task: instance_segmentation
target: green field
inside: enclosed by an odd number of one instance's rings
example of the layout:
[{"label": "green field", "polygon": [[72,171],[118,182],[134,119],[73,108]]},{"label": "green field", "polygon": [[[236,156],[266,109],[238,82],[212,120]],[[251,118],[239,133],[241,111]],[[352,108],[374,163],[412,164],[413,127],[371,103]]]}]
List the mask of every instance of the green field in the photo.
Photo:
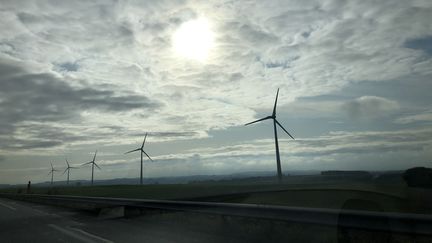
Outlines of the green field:
[{"label": "green field", "polygon": [[[313,176],[292,176],[280,184],[270,181],[262,181],[247,180],[208,182],[185,184],[170,184],[130,185],[87,186],[49,187],[33,187],[30,193],[43,194],[69,195],[128,198],[185,200],[241,203],[264,204],[337,209],[343,208],[345,203],[350,199],[352,209],[367,210],[374,210],[394,212],[425,213],[432,213],[430,204],[423,202],[424,192],[419,193],[399,181],[388,183],[382,181],[378,183],[368,180],[337,179]],[[0,191],[14,193],[25,190],[21,188],[8,188]]]}]

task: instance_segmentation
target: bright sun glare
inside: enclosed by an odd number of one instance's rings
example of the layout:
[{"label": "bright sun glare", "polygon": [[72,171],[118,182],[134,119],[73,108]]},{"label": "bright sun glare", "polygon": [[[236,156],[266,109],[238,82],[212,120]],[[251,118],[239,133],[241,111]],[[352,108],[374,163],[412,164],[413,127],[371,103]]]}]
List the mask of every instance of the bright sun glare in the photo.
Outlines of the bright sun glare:
[{"label": "bright sun glare", "polygon": [[207,19],[203,18],[193,20],[189,21],[182,24],[177,31],[173,34],[173,46],[176,53],[183,57],[200,61],[204,61],[208,58],[209,53],[213,46],[214,36],[213,32],[211,31],[210,24]]}]

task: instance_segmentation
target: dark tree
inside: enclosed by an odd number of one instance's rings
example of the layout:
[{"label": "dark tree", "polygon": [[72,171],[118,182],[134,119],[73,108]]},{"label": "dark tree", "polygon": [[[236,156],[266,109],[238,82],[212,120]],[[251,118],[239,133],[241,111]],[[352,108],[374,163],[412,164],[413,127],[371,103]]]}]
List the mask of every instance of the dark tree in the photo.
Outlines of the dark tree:
[{"label": "dark tree", "polygon": [[430,168],[420,167],[416,167],[407,170],[403,173],[403,177],[409,187],[421,187],[432,188],[432,169]]}]

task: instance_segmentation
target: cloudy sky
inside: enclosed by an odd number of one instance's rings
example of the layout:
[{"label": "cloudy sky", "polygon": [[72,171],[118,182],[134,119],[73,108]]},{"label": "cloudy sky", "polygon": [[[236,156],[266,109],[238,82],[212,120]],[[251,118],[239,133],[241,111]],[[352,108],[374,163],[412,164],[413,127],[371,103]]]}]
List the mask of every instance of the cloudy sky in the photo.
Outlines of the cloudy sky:
[{"label": "cloudy sky", "polygon": [[[283,171],[339,169],[389,170],[432,165],[432,23],[432,2],[428,0],[345,1],[341,0],[226,1],[0,1],[0,179],[0,183],[22,183],[47,181],[50,163],[63,171],[65,155],[75,166],[89,161],[97,148],[97,161],[103,169],[94,176],[99,179],[139,176],[139,154],[122,154],[139,146],[145,133],[149,133],[146,149],[155,162],[146,162],[144,176],[151,177],[202,174],[222,174],[252,171],[276,171],[272,125],[269,121],[245,127],[245,123],[271,114],[276,91],[279,87],[278,119],[297,140],[291,140],[279,131]],[[89,167],[72,171],[71,179],[87,179],[90,175]],[[58,173],[55,180],[66,179]]]}]

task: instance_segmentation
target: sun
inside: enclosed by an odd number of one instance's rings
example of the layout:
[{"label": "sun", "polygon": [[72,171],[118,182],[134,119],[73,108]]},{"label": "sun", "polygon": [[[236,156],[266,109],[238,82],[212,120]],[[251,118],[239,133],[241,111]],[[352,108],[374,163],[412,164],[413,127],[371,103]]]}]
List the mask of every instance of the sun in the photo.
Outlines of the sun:
[{"label": "sun", "polygon": [[191,20],[184,23],[176,30],[172,37],[172,41],[173,47],[177,55],[187,58],[203,62],[207,59],[210,51],[213,47],[214,43],[214,34],[211,29],[211,26],[208,20],[204,18],[198,18],[200,19]]}]

